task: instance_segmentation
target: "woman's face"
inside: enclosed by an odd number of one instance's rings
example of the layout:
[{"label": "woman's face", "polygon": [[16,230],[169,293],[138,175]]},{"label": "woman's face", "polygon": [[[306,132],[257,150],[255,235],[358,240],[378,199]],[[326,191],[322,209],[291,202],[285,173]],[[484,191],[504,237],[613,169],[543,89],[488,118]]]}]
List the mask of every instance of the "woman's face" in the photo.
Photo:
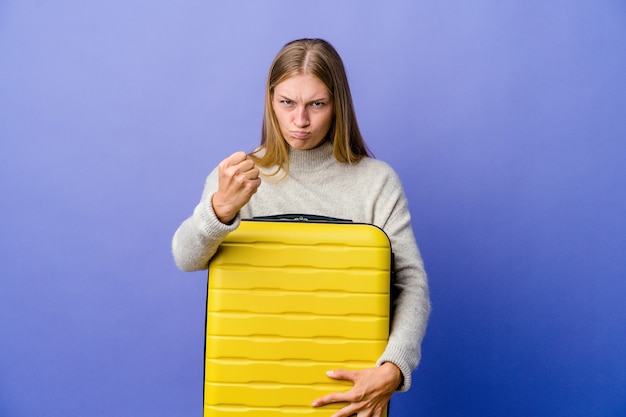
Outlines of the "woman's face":
[{"label": "woman's face", "polygon": [[287,79],[276,85],[272,98],[272,107],[278,121],[281,132],[285,140],[292,148],[301,149],[313,149],[324,141],[332,123],[334,113],[332,99],[324,83],[314,76],[307,74],[298,74]]}]

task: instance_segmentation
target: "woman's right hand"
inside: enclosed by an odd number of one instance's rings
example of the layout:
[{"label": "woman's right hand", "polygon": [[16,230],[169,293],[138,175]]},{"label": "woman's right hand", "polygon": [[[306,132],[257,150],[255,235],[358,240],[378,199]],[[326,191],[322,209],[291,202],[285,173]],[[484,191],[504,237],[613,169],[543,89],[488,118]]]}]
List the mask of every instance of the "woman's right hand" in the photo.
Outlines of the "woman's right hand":
[{"label": "woman's right hand", "polygon": [[260,172],[251,158],[245,153],[241,151],[233,154],[221,162],[218,166],[218,171],[219,183],[217,192],[213,195],[212,202],[213,210],[220,221],[225,224],[230,224],[236,216],[239,211],[250,199],[257,190],[261,183],[259,176]]}]

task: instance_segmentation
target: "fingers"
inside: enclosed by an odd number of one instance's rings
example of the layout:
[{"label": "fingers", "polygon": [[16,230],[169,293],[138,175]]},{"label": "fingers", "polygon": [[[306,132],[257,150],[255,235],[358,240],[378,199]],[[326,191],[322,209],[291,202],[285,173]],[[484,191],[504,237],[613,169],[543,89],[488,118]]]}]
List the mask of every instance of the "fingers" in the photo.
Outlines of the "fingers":
[{"label": "fingers", "polygon": [[346,380],[350,381],[354,383],[358,377],[359,373],[358,371],[347,370],[341,369],[327,371],[326,375],[332,379],[341,380]]},{"label": "fingers", "polygon": [[233,154],[221,162],[219,166],[220,173],[224,176],[235,179],[239,177],[244,180],[254,180],[258,178],[260,172],[251,158],[245,153],[240,151]]},{"label": "fingers", "polygon": [[313,407],[318,407],[323,406],[329,404],[344,402],[349,403],[351,399],[347,392],[345,393],[338,392],[336,393],[329,394],[321,398],[314,400],[312,404]]},{"label": "fingers", "polygon": [[327,372],[327,376],[336,380],[345,380],[353,382],[353,386],[348,392],[339,392],[331,393],[314,401],[312,407],[318,407],[333,403],[349,403],[331,417],[346,417],[355,415],[358,417],[380,417],[390,398],[397,383],[395,380],[388,382],[386,378],[382,376],[383,369],[378,367],[361,370],[344,370],[340,369]]},{"label": "fingers", "polygon": [[[363,395],[358,395],[354,388],[346,392],[337,392],[329,394],[321,398],[315,400],[312,405],[316,407],[322,406],[327,404],[343,402],[351,403],[359,401],[363,398],[356,398]],[[337,380],[345,380],[350,381],[354,384],[358,377],[358,371],[352,371],[340,369],[326,372],[327,377]]]}]

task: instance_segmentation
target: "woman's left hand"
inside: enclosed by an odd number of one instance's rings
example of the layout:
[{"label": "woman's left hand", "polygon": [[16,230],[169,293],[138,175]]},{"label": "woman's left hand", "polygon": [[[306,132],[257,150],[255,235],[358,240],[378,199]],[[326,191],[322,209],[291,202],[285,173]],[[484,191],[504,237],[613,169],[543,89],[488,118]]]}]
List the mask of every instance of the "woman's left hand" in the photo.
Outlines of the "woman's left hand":
[{"label": "woman's left hand", "polygon": [[347,370],[334,370],[326,374],[333,379],[351,381],[354,385],[349,391],[345,392],[332,393],[314,401],[312,407],[318,407],[332,403],[345,402],[350,403],[331,417],[347,417],[351,416],[364,417],[381,417],[383,412],[391,397],[402,381],[402,375],[398,367],[392,363],[386,362],[380,366],[359,371]]}]

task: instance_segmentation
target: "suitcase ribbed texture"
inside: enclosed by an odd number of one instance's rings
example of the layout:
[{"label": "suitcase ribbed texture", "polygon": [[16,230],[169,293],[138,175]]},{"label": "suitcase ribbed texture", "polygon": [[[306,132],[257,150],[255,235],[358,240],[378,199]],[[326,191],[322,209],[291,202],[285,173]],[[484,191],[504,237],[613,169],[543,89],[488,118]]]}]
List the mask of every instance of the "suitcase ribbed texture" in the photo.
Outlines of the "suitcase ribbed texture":
[{"label": "suitcase ribbed texture", "polygon": [[360,369],[374,366],[376,360],[385,349],[389,331],[391,251],[389,241],[383,231],[371,225],[350,224],[243,221],[238,229],[227,237],[210,263],[207,305],[205,387],[205,417],[252,416],[256,417],[301,416],[326,417],[346,404],[335,404],[317,408],[311,407],[312,401],[329,393],[349,390],[351,383],[329,379],[324,372],[337,368]]}]

